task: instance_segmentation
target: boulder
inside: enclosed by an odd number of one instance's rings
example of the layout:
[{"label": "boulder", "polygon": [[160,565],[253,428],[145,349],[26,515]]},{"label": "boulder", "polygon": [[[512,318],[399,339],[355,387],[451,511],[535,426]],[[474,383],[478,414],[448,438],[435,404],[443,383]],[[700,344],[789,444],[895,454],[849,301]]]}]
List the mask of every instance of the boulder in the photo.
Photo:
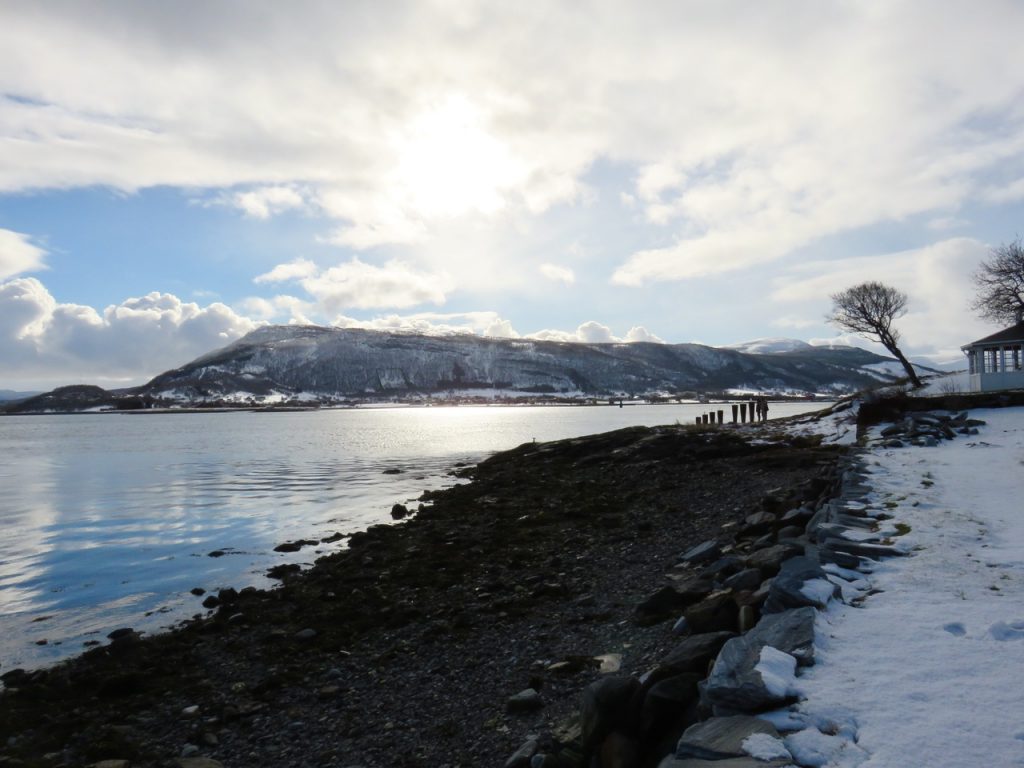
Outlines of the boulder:
[{"label": "boulder", "polygon": [[663,587],[651,595],[637,606],[634,610],[633,618],[634,622],[641,626],[648,626],[672,617],[707,596],[714,588],[713,583],[702,579],[691,578],[687,581],[677,585]]},{"label": "boulder", "polygon": [[744,590],[754,590],[760,585],[763,580],[762,572],[757,568],[747,568],[725,579],[724,586],[730,589],[739,591]]},{"label": "boulder", "polygon": [[512,696],[507,699],[505,708],[508,713],[518,713],[532,711],[543,707],[544,703],[537,690],[533,688],[527,688]]},{"label": "boulder", "polygon": [[780,613],[765,615],[749,633],[730,640],[723,646],[703,690],[704,699],[716,709],[732,712],[754,712],[785,703],[786,696],[768,690],[756,668],[761,658],[761,651],[766,645],[793,656],[800,666],[813,664],[813,648],[815,609],[806,607]]},{"label": "boulder", "polygon": [[696,634],[723,631],[736,631],[738,608],[729,589],[712,593],[699,603],[688,608],[684,614],[686,625],[690,632]]},{"label": "boulder", "polygon": [[704,568],[700,573],[700,578],[710,580],[720,580],[742,569],[743,565],[742,559],[735,555],[725,555]]},{"label": "boulder", "polygon": [[676,646],[660,663],[652,674],[652,678],[659,680],[673,675],[692,673],[705,676],[709,664],[718,654],[724,644],[736,635],[729,631],[715,632],[691,635]]},{"label": "boulder", "polygon": [[601,679],[589,685],[584,691],[581,704],[580,720],[583,751],[588,753],[597,748],[613,730],[629,730],[631,715],[631,703],[640,690],[641,684],[636,678],[625,676],[609,676]]},{"label": "boulder", "polygon": [[[772,583],[762,610],[765,614],[779,613],[791,609],[805,606],[824,607],[830,597],[841,597],[841,590],[830,582],[818,562],[806,556],[799,556],[786,561]],[[808,586],[809,581],[816,583]]]},{"label": "boulder", "polygon": [[778,731],[769,723],[759,718],[745,715],[726,717],[715,717],[692,726],[685,731],[677,746],[675,754],[676,758],[694,758],[719,761],[724,759],[749,756],[743,751],[743,742],[749,737],[755,734],[763,734],[779,739]]},{"label": "boulder", "polygon": [[716,540],[708,540],[692,548],[683,554],[680,558],[680,562],[695,565],[712,562],[721,556],[721,550]]},{"label": "boulder", "polygon": [[774,513],[766,511],[762,511],[753,514],[746,517],[741,528],[741,533],[746,536],[757,536],[772,531],[775,526],[777,521],[777,517]]},{"label": "boulder", "polygon": [[803,553],[803,549],[799,545],[788,543],[780,543],[754,552],[747,557],[745,562],[747,567],[759,569],[765,577],[773,576],[780,571],[782,563],[791,558]]},{"label": "boulder", "polygon": [[664,679],[650,687],[643,699],[641,710],[641,718],[642,732],[645,742],[656,740],[662,732],[681,719],[690,705],[696,703],[699,698],[698,683],[705,677],[703,673],[684,673]]},{"label": "boulder", "polygon": [[731,758],[720,760],[708,760],[692,758],[681,759],[669,756],[659,763],[658,768],[789,768],[794,764],[788,760],[777,760],[763,761],[748,756]]}]

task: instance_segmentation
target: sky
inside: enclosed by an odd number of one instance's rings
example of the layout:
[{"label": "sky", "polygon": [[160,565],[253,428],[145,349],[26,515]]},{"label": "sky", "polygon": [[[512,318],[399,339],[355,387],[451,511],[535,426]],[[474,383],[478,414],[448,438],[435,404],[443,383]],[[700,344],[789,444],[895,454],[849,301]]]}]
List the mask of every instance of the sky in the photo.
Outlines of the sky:
[{"label": "sky", "polygon": [[488,3],[441,0],[377,2],[5,2],[0,5],[0,388],[35,389],[82,382],[111,386],[139,383],[266,324],[291,322],[591,341],[695,342],[719,346],[772,336],[870,346],[826,324],[831,294],[864,280],[881,280],[909,294],[909,312],[897,325],[908,355],[955,360],[961,345],[997,330],[971,313],[971,275],[991,248],[1024,232],[1024,57],[1018,55],[1024,8],[1019,2],[820,0]]}]

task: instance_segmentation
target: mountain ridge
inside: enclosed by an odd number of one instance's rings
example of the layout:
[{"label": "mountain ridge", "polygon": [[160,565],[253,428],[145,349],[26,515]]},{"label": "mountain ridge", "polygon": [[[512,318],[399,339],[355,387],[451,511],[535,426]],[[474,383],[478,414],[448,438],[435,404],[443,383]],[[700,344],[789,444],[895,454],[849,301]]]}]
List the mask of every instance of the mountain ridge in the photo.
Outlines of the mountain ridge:
[{"label": "mountain ridge", "polygon": [[[780,344],[781,340],[758,340],[769,352],[753,353],[696,344],[668,344],[648,342],[583,343],[520,338],[504,339],[467,334],[431,335],[309,325],[264,326],[231,343],[154,377],[148,384],[116,392],[135,408],[158,404],[328,403],[361,400],[399,400],[537,397],[643,397],[743,390],[797,394],[839,394],[895,381],[890,359],[858,348],[818,348],[804,343]],[[33,410],[35,397],[18,405],[21,410]],[[50,411],[56,407],[52,397],[42,400]],[[98,396],[94,408],[105,405]],[[76,409],[85,407],[79,396]]]}]

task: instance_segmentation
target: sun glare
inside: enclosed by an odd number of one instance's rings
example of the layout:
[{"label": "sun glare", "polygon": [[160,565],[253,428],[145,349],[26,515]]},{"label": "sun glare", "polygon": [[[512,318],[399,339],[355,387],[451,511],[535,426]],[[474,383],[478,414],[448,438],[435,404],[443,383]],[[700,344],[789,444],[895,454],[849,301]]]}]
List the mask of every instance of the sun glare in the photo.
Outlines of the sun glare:
[{"label": "sun glare", "polygon": [[424,216],[456,216],[470,212],[493,213],[505,205],[504,192],[522,180],[524,172],[506,146],[487,132],[481,112],[465,98],[452,98],[415,120],[401,142],[397,172],[398,186],[412,208]]}]

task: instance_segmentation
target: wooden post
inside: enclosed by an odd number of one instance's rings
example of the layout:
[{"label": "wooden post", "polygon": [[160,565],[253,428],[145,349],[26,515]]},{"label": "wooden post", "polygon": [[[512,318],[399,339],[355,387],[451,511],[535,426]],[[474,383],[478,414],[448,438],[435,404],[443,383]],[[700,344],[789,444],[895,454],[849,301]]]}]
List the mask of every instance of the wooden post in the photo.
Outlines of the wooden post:
[{"label": "wooden post", "polygon": [[695,417],[695,422],[698,426],[699,425],[702,423],[701,415],[700,417],[699,415]]},{"label": "wooden post", "polygon": [[747,403],[744,402],[739,404],[741,419],[741,423],[746,423],[747,419]]},{"label": "wooden post", "polygon": [[720,425],[724,424],[724,411],[722,410],[718,410],[717,413],[717,420]]},{"label": "wooden post", "polygon": [[702,415],[702,423],[706,425],[708,424],[708,414],[706,413]]},{"label": "wooden post", "polygon": [[755,422],[758,420],[755,401],[749,401],[749,413],[751,422]]},{"label": "wooden post", "polygon": [[735,403],[731,405],[732,415],[732,422],[733,424],[737,423],[739,406]]}]

